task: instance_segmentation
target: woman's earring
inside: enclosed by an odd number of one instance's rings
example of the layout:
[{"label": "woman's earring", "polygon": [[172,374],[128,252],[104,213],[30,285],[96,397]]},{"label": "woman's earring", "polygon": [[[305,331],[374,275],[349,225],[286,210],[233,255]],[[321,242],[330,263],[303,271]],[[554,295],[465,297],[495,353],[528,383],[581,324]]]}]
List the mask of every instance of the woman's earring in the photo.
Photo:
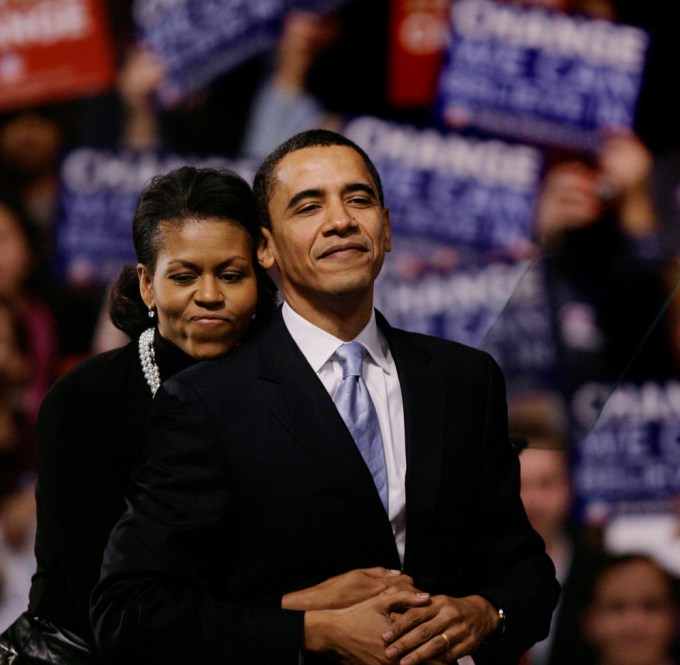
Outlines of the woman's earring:
[{"label": "woman's earring", "polygon": [[155,314],[155,310],[150,306],[149,305],[148,312],[148,317],[152,319],[154,318]]}]

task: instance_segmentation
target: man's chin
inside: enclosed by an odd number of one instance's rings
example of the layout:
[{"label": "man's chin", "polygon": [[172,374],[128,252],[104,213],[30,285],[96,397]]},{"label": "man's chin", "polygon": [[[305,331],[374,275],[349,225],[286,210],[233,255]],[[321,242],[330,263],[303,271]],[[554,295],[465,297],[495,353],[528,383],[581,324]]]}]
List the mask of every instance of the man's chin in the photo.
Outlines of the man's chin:
[{"label": "man's chin", "polygon": [[349,283],[338,285],[331,285],[322,293],[327,300],[342,302],[357,303],[372,294],[372,282],[363,282],[361,283]]},{"label": "man's chin", "polygon": [[322,278],[321,287],[321,291],[330,297],[345,298],[361,297],[367,292],[372,291],[375,275],[361,271],[348,271],[343,273],[330,274]]}]

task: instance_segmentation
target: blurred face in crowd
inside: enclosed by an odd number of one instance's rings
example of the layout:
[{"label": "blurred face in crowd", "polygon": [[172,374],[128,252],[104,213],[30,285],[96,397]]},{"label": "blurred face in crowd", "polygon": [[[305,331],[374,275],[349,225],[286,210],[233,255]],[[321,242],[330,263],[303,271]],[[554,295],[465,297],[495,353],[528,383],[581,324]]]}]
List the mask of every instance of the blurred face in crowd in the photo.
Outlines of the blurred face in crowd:
[{"label": "blurred face in crowd", "polygon": [[32,268],[33,259],[28,240],[13,212],[0,203],[0,296],[12,301],[19,295]]},{"label": "blurred face in crowd", "polygon": [[282,56],[296,57],[298,61],[306,57],[313,57],[330,48],[337,40],[341,30],[341,21],[339,15],[335,13],[327,14],[319,14],[302,10],[293,9],[287,13],[284,19],[283,30],[279,45],[279,50]]},{"label": "blurred face in crowd", "polygon": [[557,535],[563,531],[571,507],[571,497],[569,471],[566,455],[564,451],[529,447],[520,454],[521,478],[521,497],[531,524],[547,542]]},{"label": "blurred face in crowd", "polygon": [[138,265],[141,294],[147,306],[155,309],[160,334],[194,358],[207,359],[223,355],[236,345],[245,333],[255,311],[257,300],[257,284],[252,259],[252,244],[247,232],[234,221],[213,218],[203,220],[187,220],[181,223],[162,222],[155,269],[153,273],[142,264]]},{"label": "blurred face in crowd", "polygon": [[275,172],[275,183],[269,203],[271,229],[263,229],[264,239],[259,252],[260,261],[265,268],[278,265],[285,298],[296,311],[311,318],[314,312],[345,303],[355,306],[372,303],[373,283],[382,266],[385,254],[391,247],[389,212],[380,204],[376,185],[360,155],[350,147],[333,145],[304,148],[287,154],[279,163]]},{"label": "blurred face in crowd", "polygon": [[584,633],[586,638],[599,653],[601,665],[659,665],[664,662],[673,637],[677,618],[677,609],[674,604],[668,578],[651,561],[634,559],[614,566],[603,573],[596,583],[593,600],[584,617]]},{"label": "blurred face in crowd", "polygon": [[57,158],[62,136],[62,129],[56,121],[34,113],[29,112],[21,114],[4,124],[0,130],[0,153],[7,163],[22,174],[29,175],[35,175],[53,167]]}]

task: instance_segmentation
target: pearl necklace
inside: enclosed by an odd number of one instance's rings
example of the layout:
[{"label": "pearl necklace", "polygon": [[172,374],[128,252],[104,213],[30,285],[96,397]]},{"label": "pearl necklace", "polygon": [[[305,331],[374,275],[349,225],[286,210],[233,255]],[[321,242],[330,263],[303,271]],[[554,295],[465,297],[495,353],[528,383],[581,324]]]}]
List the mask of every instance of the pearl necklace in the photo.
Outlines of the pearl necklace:
[{"label": "pearl necklace", "polygon": [[154,397],[161,383],[159,368],[155,361],[155,354],[153,345],[155,328],[151,327],[146,330],[140,335],[138,344],[139,356],[144,377]]}]

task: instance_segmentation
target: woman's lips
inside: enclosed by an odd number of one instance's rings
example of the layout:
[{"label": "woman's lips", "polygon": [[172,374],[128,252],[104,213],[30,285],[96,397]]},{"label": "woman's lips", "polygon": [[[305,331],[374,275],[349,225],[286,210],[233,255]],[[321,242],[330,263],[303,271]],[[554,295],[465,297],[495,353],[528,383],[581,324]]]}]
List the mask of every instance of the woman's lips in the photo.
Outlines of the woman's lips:
[{"label": "woman's lips", "polygon": [[216,328],[228,323],[228,319],[225,317],[203,316],[196,316],[191,318],[191,321],[202,327],[209,328]]}]

